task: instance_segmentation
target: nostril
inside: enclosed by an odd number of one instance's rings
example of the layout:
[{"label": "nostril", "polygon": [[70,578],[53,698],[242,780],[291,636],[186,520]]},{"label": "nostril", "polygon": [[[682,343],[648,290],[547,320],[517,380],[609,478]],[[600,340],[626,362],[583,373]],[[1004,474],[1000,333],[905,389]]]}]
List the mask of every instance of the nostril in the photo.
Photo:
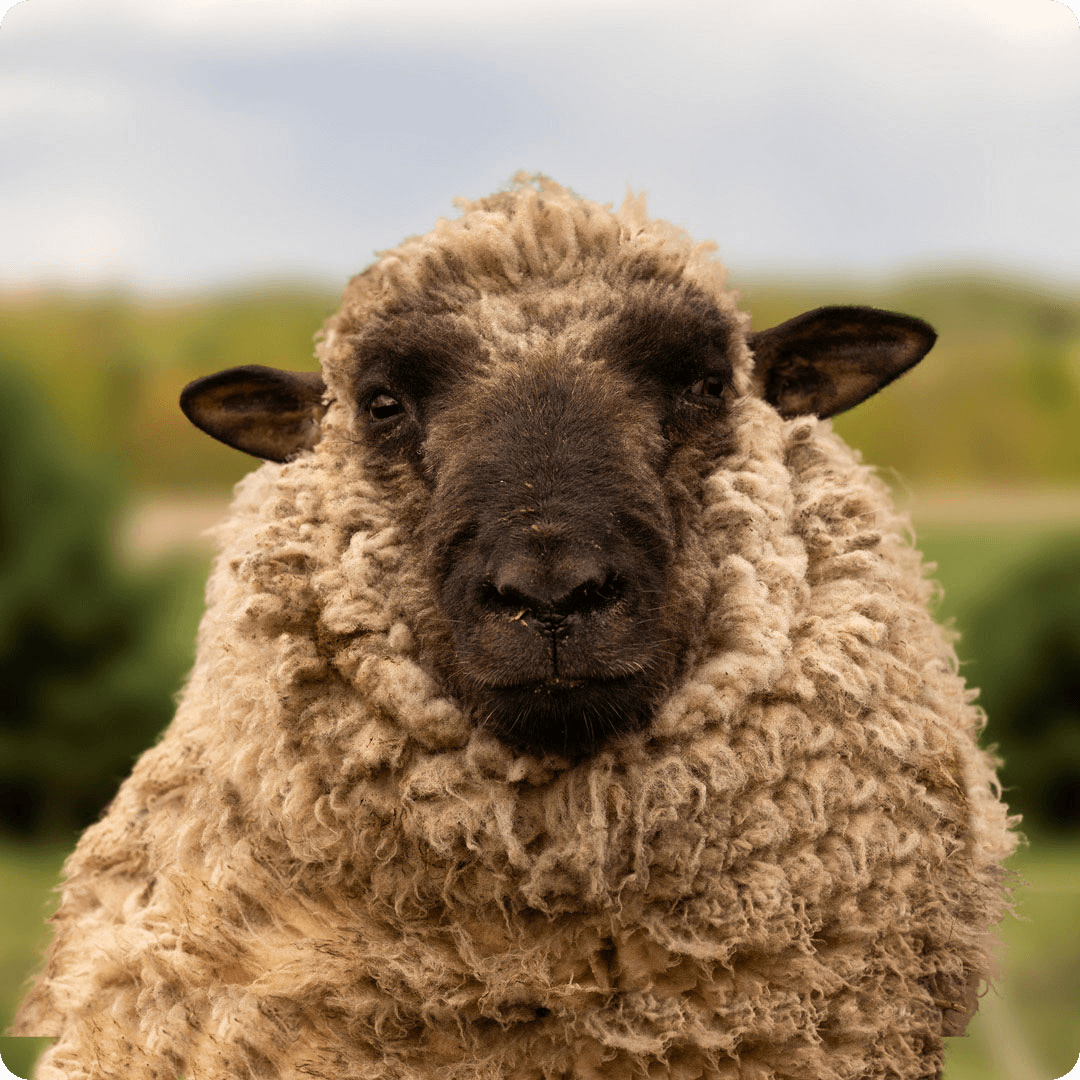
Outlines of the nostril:
[{"label": "nostril", "polygon": [[480,598],[483,605],[490,608],[501,608],[519,610],[524,609],[531,611],[537,601],[517,588],[507,585],[500,586],[497,582],[488,580],[482,583],[480,590]]},{"label": "nostril", "polygon": [[544,604],[545,583],[542,567],[533,560],[525,557],[513,557],[505,560],[494,569],[485,585],[491,601],[497,605],[534,607],[537,603]]},{"label": "nostril", "polygon": [[622,582],[614,572],[606,574],[601,580],[590,579],[572,589],[561,608],[566,612],[586,613],[596,611],[613,604],[619,600],[623,593]]}]

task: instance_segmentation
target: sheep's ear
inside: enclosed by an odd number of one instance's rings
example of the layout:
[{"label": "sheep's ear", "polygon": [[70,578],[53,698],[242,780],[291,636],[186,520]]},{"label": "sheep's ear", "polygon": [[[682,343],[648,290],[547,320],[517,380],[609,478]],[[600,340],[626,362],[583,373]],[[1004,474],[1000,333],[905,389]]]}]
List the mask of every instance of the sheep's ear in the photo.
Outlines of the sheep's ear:
[{"label": "sheep's ear", "polygon": [[868,307],[830,306],[807,312],[774,327],[749,335],[748,342],[755,355],[754,382],[756,392],[786,417],[811,414],[823,418],[843,412],[866,399],[920,361],[936,340],[936,332],[921,319]]},{"label": "sheep's ear", "polygon": [[259,458],[283,463],[303,451],[313,449],[319,438],[319,425],[326,408],[323,399],[326,387],[320,374],[284,371],[259,365],[248,365],[229,369],[190,382],[181,393],[180,408],[193,424],[219,441]]}]

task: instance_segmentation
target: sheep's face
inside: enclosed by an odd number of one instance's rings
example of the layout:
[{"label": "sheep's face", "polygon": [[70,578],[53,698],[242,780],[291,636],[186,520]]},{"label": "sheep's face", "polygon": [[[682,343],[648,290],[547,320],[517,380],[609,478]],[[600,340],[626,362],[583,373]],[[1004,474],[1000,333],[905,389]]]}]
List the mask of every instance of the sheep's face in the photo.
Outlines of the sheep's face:
[{"label": "sheep's face", "polygon": [[552,290],[527,297],[486,297],[470,311],[401,310],[366,324],[351,343],[356,429],[366,445],[374,472],[408,468],[425,492],[411,525],[449,634],[433,662],[477,720],[517,747],[575,755],[644,725],[687,651],[700,598],[687,593],[678,572],[694,518],[691,490],[703,462],[721,459],[730,442],[734,359],[746,345],[737,320],[694,292],[644,283],[603,304],[580,309],[571,290]]},{"label": "sheep's face", "polygon": [[[933,331],[919,320],[864,308],[825,308],[749,337],[735,308],[683,282],[644,278],[614,287],[599,279],[459,295],[413,296],[336,328],[334,349],[343,369],[353,439],[389,492],[407,490],[398,521],[419,555],[442,627],[425,638],[429,663],[478,722],[518,749],[578,756],[645,726],[692,649],[706,599],[688,571],[699,530],[701,480],[738,446],[738,372],[747,370],[747,347],[757,355],[752,389],[786,416],[812,412],[824,417],[855,404],[916,362],[933,343]],[[201,428],[239,448],[278,460],[315,447],[325,402],[320,379],[245,367],[202,379],[185,390],[184,409]]]}]

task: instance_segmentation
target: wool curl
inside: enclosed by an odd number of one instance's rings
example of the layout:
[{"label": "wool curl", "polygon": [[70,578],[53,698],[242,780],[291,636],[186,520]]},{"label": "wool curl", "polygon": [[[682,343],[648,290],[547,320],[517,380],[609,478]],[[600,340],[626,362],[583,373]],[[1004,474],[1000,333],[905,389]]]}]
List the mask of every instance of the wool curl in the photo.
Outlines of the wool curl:
[{"label": "wool curl", "polygon": [[351,283],[319,346],[331,402],[316,451],[283,465],[267,463],[241,482],[219,540],[193,671],[173,722],[69,857],[47,965],[17,1017],[16,1033],[59,1037],[37,1066],[37,1080],[206,1080],[296,1076],[346,1080],[630,1080],[847,1080],[938,1077],[947,1036],[993,969],[993,929],[1008,906],[1002,865],[1016,843],[990,754],[977,746],[983,719],[960,675],[950,637],[929,616],[934,587],[883,484],[831,430],[810,416],[788,420],[749,394],[750,353],[736,370],[735,445],[722,464],[704,469],[683,572],[700,589],[702,625],[683,674],[648,727],[577,763],[512,751],[471,721],[426,664],[423,627],[435,609],[421,556],[401,522],[401,500],[417,497],[403,477],[377,477],[351,431],[345,359],[349,334],[419,296],[454,311],[501,303],[538,281],[564,304],[590,294],[583,281],[689,280],[728,312],[736,308],[712,253],[629,201],[615,214],[543,179],[462,207],[464,215],[394,249]]}]

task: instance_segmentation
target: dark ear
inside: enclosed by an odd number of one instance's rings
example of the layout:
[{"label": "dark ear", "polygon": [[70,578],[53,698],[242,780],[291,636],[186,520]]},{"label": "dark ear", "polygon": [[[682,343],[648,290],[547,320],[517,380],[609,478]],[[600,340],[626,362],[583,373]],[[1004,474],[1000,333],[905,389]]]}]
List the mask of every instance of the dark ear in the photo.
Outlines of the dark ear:
[{"label": "dark ear", "polygon": [[319,438],[319,425],[326,408],[323,402],[326,387],[320,374],[284,371],[259,365],[246,365],[225,370],[190,382],[181,393],[180,408],[193,424],[219,441],[252,455],[271,461],[283,462],[303,451],[313,449]]},{"label": "dark ear", "polygon": [[808,413],[823,418],[851,409],[913,366],[931,349],[937,334],[928,324],[916,318],[868,307],[830,306],[810,311],[764,331],[749,334],[748,342],[755,355],[753,379],[756,392],[787,418]]}]

